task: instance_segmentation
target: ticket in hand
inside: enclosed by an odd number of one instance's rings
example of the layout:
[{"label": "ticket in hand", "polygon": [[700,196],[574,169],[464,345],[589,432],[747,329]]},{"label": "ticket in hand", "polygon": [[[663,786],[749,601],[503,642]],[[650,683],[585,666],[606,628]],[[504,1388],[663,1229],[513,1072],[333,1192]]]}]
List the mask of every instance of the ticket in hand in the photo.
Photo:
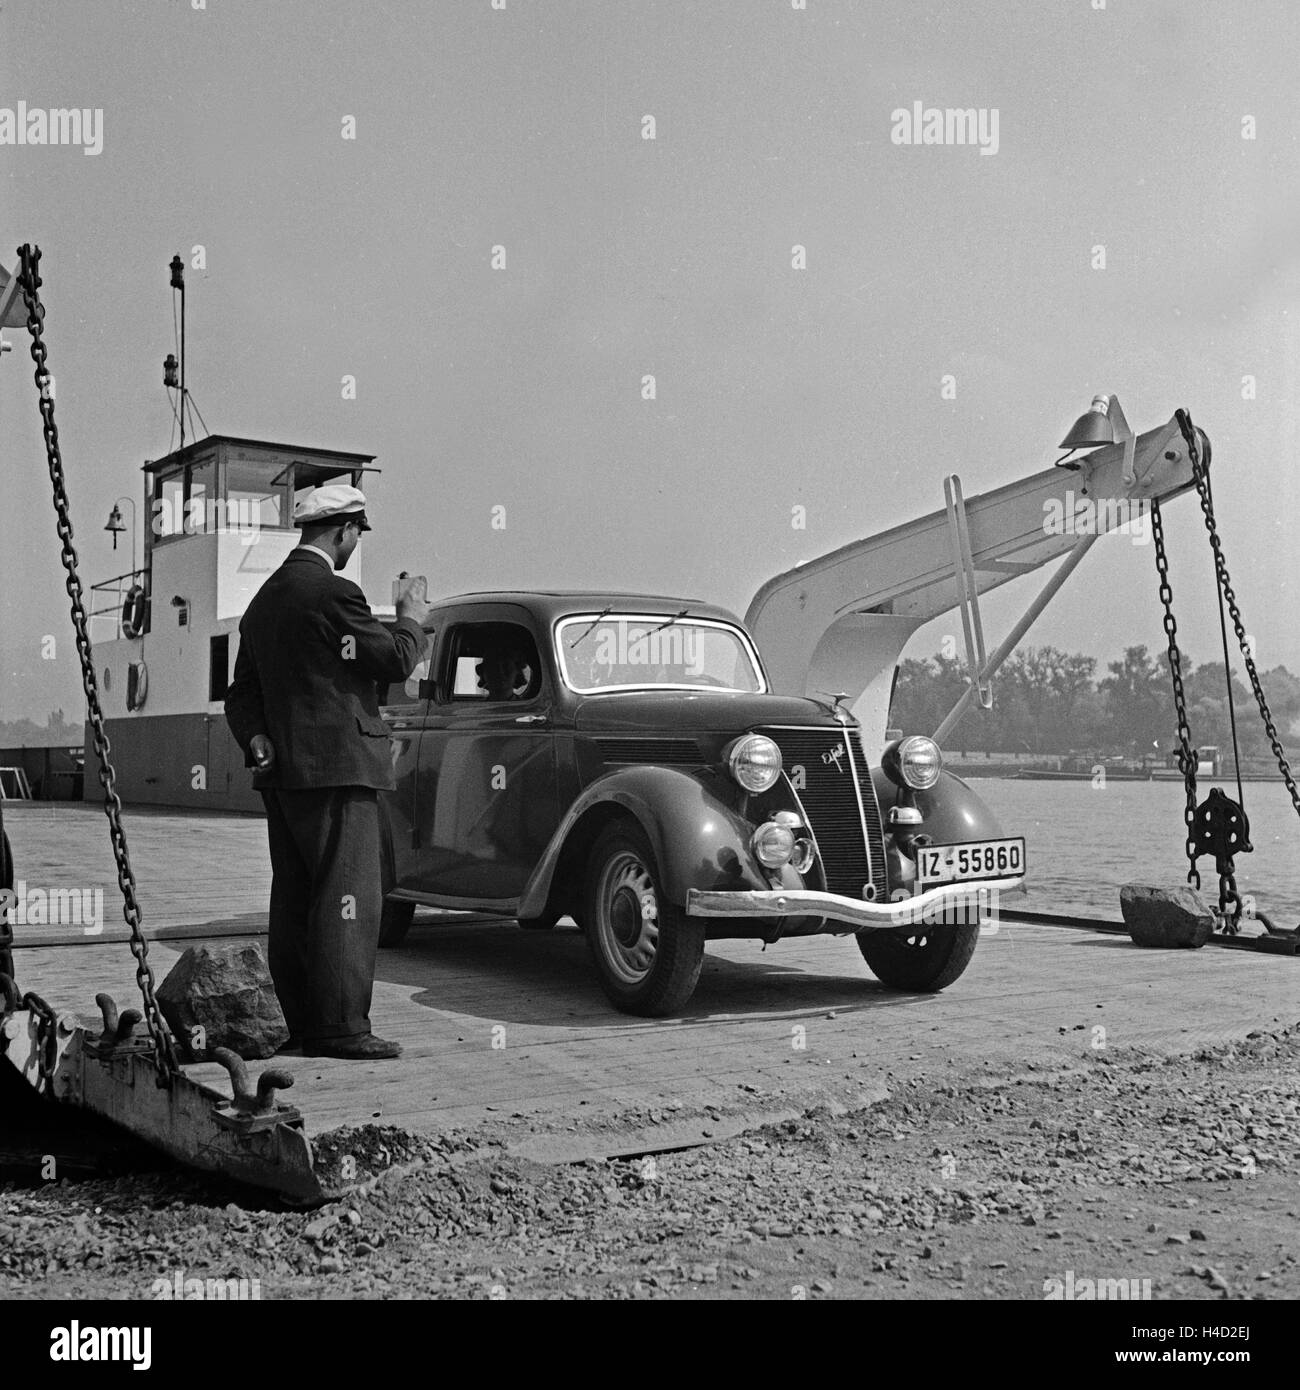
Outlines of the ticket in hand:
[{"label": "ticket in hand", "polygon": [[393,582],[393,602],[395,606],[408,596],[427,601],[428,593],[427,576],[409,576],[403,571]]}]

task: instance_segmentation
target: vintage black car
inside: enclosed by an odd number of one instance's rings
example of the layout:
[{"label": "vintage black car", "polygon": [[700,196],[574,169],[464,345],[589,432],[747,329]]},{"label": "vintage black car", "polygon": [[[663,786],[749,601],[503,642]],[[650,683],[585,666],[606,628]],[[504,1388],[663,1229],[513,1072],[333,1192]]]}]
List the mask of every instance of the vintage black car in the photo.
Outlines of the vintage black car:
[{"label": "vintage black car", "polygon": [[612,593],[475,593],[434,603],[428,658],[404,686],[391,689],[383,712],[394,741],[397,790],[383,795],[386,853],[382,945],[401,943],[418,904],[507,915],[527,929],[546,930],[568,915],[584,930],[605,992],[619,1009],[650,1016],[678,1011],[696,988],[707,939],[730,937],[776,940],[818,933],[854,934],[865,962],[881,981],[905,990],[935,991],[958,979],[971,957],[995,894],[1020,884],[1025,864],[1023,839],[1005,838],[988,810],[963,782],[942,770],[939,748],[926,737],[898,738],[871,760],[855,721],[836,701],[773,695],[752,639],[731,612],[695,600]]}]

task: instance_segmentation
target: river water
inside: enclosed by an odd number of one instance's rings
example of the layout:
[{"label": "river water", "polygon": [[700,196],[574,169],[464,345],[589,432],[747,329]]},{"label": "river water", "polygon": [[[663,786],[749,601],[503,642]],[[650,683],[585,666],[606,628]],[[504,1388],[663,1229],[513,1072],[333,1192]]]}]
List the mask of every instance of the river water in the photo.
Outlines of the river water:
[{"label": "river water", "polygon": [[[1005,835],[1024,834],[1027,842],[1027,897],[1012,896],[1006,905],[1047,912],[1084,912],[1119,920],[1119,889],[1126,881],[1173,887],[1187,882],[1183,824],[1184,788],[1179,781],[1111,782],[1098,789],[1089,781],[1037,781],[972,777],[968,783],[1000,820]],[[1277,925],[1293,929],[1300,921],[1300,820],[1280,779],[1274,782],[1247,782],[1242,789],[1254,852],[1236,857],[1236,881],[1241,895],[1251,894]],[[1204,896],[1217,903],[1218,880],[1212,857],[1199,859]],[[1236,783],[1207,781],[1198,781],[1198,805],[1215,784],[1236,800]]]}]

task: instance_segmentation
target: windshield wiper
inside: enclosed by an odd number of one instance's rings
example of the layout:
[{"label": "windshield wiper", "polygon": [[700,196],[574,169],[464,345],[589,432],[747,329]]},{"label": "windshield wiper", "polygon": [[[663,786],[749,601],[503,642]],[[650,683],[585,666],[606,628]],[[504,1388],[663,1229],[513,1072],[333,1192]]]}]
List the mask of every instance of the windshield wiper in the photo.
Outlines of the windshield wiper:
[{"label": "windshield wiper", "polygon": [[610,605],[600,613],[582,633],[570,643],[570,649],[575,648],[594,629],[596,625],[612,611],[613,605]]},{"label": "windshield wiper", "polygon": [[672,617],[654,629],[652,629],[652,634],[663,630],[675,624],[682,618],[689,614],[690,609],[683,609]]}]

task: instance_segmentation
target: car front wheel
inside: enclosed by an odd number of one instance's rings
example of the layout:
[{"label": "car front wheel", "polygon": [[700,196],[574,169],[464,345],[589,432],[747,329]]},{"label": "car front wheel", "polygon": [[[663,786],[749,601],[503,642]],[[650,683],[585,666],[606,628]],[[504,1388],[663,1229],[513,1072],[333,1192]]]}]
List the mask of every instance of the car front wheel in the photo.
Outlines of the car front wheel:
[{"label": "car front wheel", "polygon": [[895,931],[863,932],[855,938],[866,964],[882,983],[898,989],[920,992],[938,992],[954,982],[966,969],[978,943],[980,929],[979,925],[949,925],[929,928],[924,934],[910,937]]},{"label": "car front wheel", "polygon": [[704,959],[705,927],[666,900],[650,843],[638,827],[614,825],[602,832],[592,849],[587,880],[585,918],[588,940],[605,994],[615,1006],[625,1012],[654,1017],[673,1014],[687,1002],[696,987]]}]

